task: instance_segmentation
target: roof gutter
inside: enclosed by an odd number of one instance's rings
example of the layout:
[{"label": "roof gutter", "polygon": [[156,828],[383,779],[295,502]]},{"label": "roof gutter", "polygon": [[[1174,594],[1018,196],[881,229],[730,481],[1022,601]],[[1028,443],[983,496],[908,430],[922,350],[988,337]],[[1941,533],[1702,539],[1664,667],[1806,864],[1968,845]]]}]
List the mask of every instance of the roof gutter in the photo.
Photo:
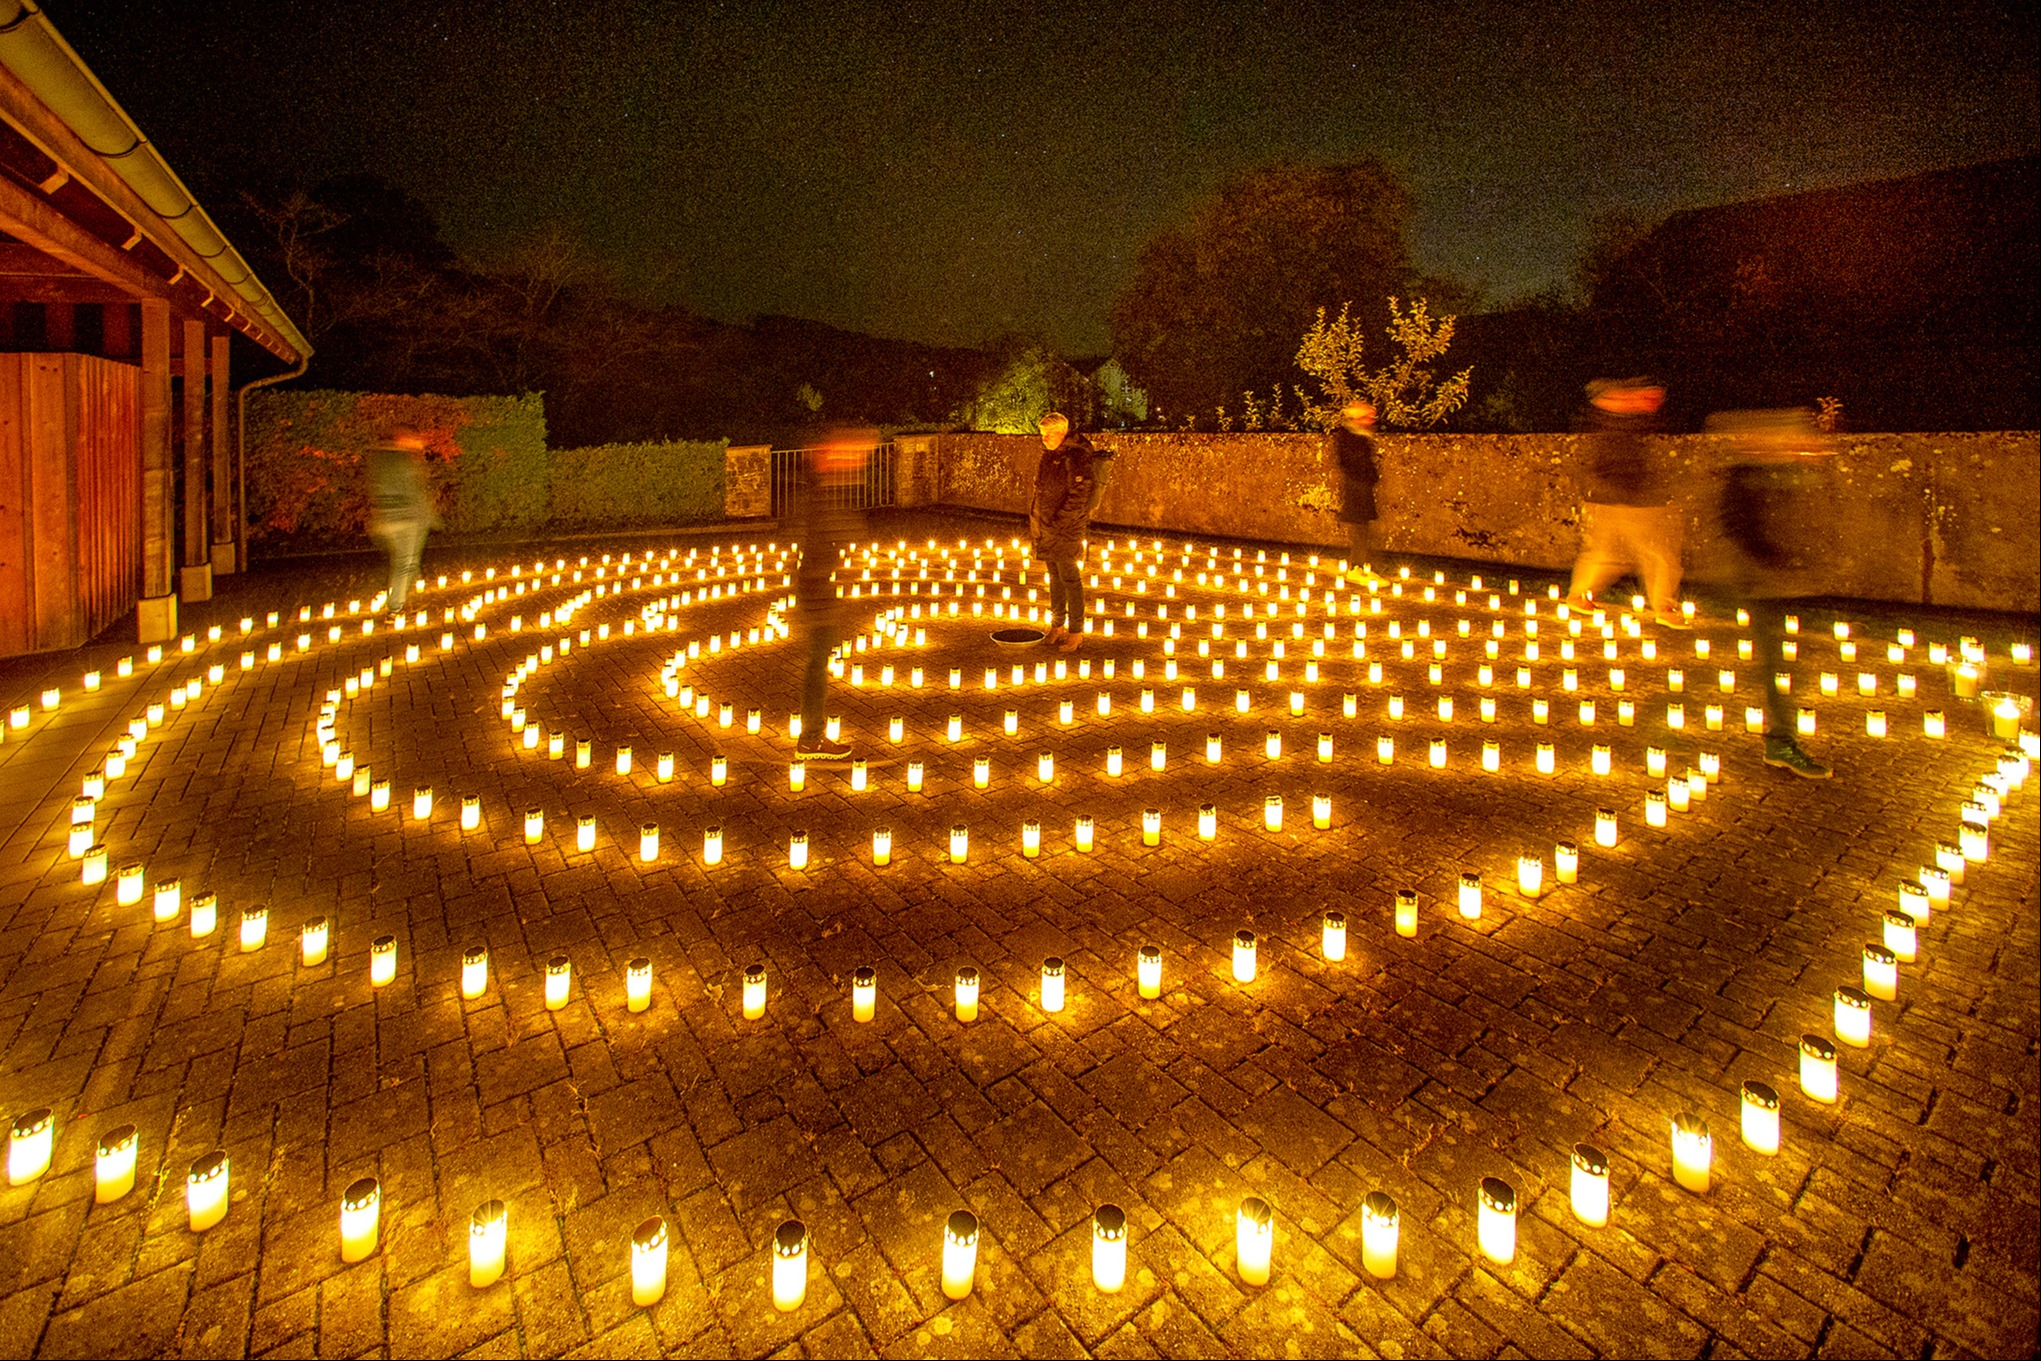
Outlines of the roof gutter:
[{"label": "roof gutter", "polygon": [[32,0],[0,0],[0,62],[68,127],[175,234],[185,249],[207,266],[229,288],[248,313],[258,317],[304,361],[313,349],[254,273],[124,111]]}]

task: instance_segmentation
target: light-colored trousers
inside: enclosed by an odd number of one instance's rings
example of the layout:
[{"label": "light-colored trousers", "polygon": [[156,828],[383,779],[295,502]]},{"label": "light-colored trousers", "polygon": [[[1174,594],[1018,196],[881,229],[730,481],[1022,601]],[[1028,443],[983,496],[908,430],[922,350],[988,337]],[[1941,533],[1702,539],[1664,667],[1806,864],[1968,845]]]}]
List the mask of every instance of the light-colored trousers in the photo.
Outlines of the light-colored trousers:
[{"label": "light-colored trousers", "polygon": [[1569,595],[1578,598],[1603,591],[1631,569],[1641,578],[1649,608],[1659,613],[1677,613],[1681,580],[1680,521],[1672,507],[1645,507],[1590,503],[1584,506],[1583,548],[1573,569]]}]

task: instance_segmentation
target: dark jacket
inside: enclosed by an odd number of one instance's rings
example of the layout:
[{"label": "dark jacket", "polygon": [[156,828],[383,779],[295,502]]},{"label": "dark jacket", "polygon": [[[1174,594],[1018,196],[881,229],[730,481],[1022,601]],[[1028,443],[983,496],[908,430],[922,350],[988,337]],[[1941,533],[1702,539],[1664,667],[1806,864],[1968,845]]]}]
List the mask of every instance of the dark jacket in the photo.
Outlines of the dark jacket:
[{"label": "dark jacket", "polygon": [[1589,405],[1577,420],[1575,428],[1583,434],[1576,454],[1575,479],[1583,501],[1597,504],[1646,507],[1664,506],[1670,500],[1657,465],[1660,457],[1647,448],[1647,437],[1663,429],[1657,416],[1618,416]]},{"label": "dark jacket", "polygon": [[1054,450],[1044,450],[1039,464],[1034,497],[1030,510],[1030,528],[1036,556],[1047,562],[1075,561],[1081,556],[1097,487],[1097,453],[1084,436],[1073,432]]},{"label": "dark jacket", "polygon": [[1368,523],[1378,518],[1375,492],[1378,476],[1376,444],[1372,437],[1364,433],[1355,433],[1342,425],[1335,427],[1331,437],[1331,452],[1342,478],[1342,495],[1338,519],[1343,523]]}]

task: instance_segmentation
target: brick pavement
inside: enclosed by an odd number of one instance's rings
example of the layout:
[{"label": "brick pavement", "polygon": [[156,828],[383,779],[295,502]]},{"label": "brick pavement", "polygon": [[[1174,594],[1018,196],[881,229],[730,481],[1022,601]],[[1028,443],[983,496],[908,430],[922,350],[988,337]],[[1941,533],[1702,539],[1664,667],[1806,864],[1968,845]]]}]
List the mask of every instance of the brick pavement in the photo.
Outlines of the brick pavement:
[{"label": "brick pavement", "polygon": [[[868,789],[819,762],[788,789],[796,646],[745,640],[784,592],[776,550],[740,562],[698,539],[681,581],[656,568],[527,548],[511,595],[510,558],[434,554],[429,626],[363,636],[344,596],[368,592],[358,569],[233,579],[182,652],[107,680],[0,742],[0,1044],[4,1111],[54,1110],[53,1169],[0,1197],[0,1350],[10,1354],[1209,1354],[1274,1355],[2001,1354],[2032,1349],[2038,1315],[2036,835],[2031,787],[2014,792],[1948,909],[1933,913],[1866,1050],[1842,1048],[1839,1104],[1816,1105],[1798,1088],[1796,1038],[1832,1032],[1831,989],[1860,981],[1859,952],[2001,751],[1927,654],[1963,629],[1934,615],[1859,625],[1859,660],[1843,661],[1831,611],[1803,615],[1796,693],[1836,672],[1842,694],[1812,700],[1836,780],[1813,786],[1764,769],[1739,717],[1759,688],[1729,626],[1618,635],[1612,664],[1591,621],[1574,644],[1539,582],[1412,580],[1324,602],[1329,567],[1271,549],[1133,562],[1123,539],[1101,564],[1099,629],[1074,657],[992,647],[993,605],[1028,610],[1029,588],[974,525],[910,522],[916,560],[852,559],[843,577],[866,640],[830,701],[870,763]],[[111,861],[183,883],[175,921],[82,883],[65,835],[78,783],[147,702],[219,663],[225,677],[145,736],[95,812]],[[1716,752],[1722,778],[1662,830],[1645,825],[1646,748],[1664,748],[1674,774]],[[508,1205],[508,1274],[487,1289],[467,1283],[468,1216],[487,1199]],[[1256,1289],[1235,1270],[1234,1210],[1251,1193],[1275,1209],[1274,1277]],[[231,1157],[231,1208],[203,1235],[187,1228],[183,1171],[214,1148]],[[631,1304],[629,1237],[652,1214],[671,1225],[667,1291],[651,1308]],[[974,1292],[954,1303],[939,1288],[942,1222],[963,1207],[983,1224]],[[806,1302],[784,1314],[770,1304],[770,1240],[788,1218],[810,1233]],[[340,1255],[340,1194],[362,1175],[382,1185],[380,1248],[355,1265]],[[1691,1110],[1713,1129],[1714,1186],[1701,1196],[1672,1181],[1670,1119]],[[1131,1228],[1126,1288],[1106,1295],[1089,1278],[1093,1210],[1124,1206]],[[1476,1187],[1490,1175],[1516,1188],[1518,1252],[1505,1265],[1477,1246]],[[1607,1153],[1613,1213],[1600,1229],[1573,1214],[1567,1157],[1580,1140]],[[94,1142],[120,1123],[140,1131],[137,1189],[94,1205]],[[1362,1265],[1362,1198],[1380,1189],[1400,1207],[1399,1270],[1379,1281]],[[1762,1157],[1739,1140],[1738,1085],[1751,1078],[1782,1093],[1783,1151]],[[382,813],[322,765],[317,723],[333,689],[336,740],[392,789]],[[500,712],[506,676],[561,638],[514,696],[543,737],[533,752]],[[955,1020],[952,981],[964,963],[983,973],[979,1019]],[[298,924],[323,914],[334,932],[325,963],[300,963]],[[1143,943],[1163,950],[1163,995],[1138,997],[1133,958]],[[623,971],[639,955],[654,963],[652,1006],[627,1010]],[[1258,933],[1258,978],[1236,983],[1228,949],[1237,928]],[[770,981],[766,1016],[741,1015],[741,974],[761,962]],[[877,968],[877,1019],[851,1019],[850,975]],[[1541,855],[1549,891],[1527,901],[1512,886],[1519,853]],[[1067,961],[1066,1009],[1039,1009],[1045,956]],[[549,1011],[543,975],[556,953],[573,962],[569,1000]],[[489,947],[487,990],[462,998],[462,950]],[[269,904],[268,944],[239,951],[239,912]],[[369,942],[397,938],[396,980],[370,985]],[[194,940],[189,902],[217,892],[221,927]],[[1558,841],[1579,843],[1579,883],[1550,884]],[[1347,958],[1325,958],[1324,911],[1346,913]],[[1397,889],[1419,894],[1416,938],[1392,929]],[[1483,876],[1480,919],[1456,911],[1460,873]],[[664,694],[660,667],[691,639],[703,644]],[[1993,632],[1994,675],[2034,690]],[[1619,844],[1594,844],[1596,808],[1619,812]],[[1526,599],[1536,599],[1540,659],[1524,661]],[[902,610],[897,645],[871,631],[878,610]],[[970,827],[969,860],[949,863],[948,830]],[[641,824],[659,824],[658,859],[637,858]],[[723,828],[723,862],[704,865],[702,833]],[[892,863],[871,864],[876,827],[892,830]],[[1925,710],[1948,713],[1946,740],[1921,736]],[[1499,621],[1493,685],[1474,675]],[[810,867],[788,866],[792,833],[808,833]],[[1024,820],[1041,823],[1041,857],[1021,854]],[[461,830],[460,797],[479,797],[483,825]],[[1095,819],[1096,847],[1074,849],[1076,817]],[[1141,844],[1145,809],[1162,814],[1160,845]],[[1897,626],[1917,645],[1886,660]]]}]

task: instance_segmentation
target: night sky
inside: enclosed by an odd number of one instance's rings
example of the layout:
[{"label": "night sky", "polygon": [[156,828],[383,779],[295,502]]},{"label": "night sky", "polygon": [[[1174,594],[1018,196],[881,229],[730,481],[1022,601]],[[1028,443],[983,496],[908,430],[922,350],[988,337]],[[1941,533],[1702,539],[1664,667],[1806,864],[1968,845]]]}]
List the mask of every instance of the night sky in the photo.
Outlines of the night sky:
[{"label": "night sky", "polygon": [[1472,281],[1496,302],[1563,280],[1590,217],[1614,209],[1654,218],[1674,209],[2033,152],[2041,142],[2034,19],[2025,7],[1943,0],[1930,4],[1303,4],[1154,6],[1134,13],[1113,4],[655,5],[633,1],[233,0],[170,6],[45,0],[52,20],[195,188],[248,164],[306,177],[365,169],[416,193],[457,247],[481,257],[554,223],[576,232],[626,286],[729,319],[776,311],[897,337],[966,344],[1012,330],[1038,332],[1072,352],[1104,352],[1107,312],[1144,239],[1241,168],[1280,156],[1322,161],[1376,154],[1401,172],[1418,199],[1413,243],[1420,267]]}]

